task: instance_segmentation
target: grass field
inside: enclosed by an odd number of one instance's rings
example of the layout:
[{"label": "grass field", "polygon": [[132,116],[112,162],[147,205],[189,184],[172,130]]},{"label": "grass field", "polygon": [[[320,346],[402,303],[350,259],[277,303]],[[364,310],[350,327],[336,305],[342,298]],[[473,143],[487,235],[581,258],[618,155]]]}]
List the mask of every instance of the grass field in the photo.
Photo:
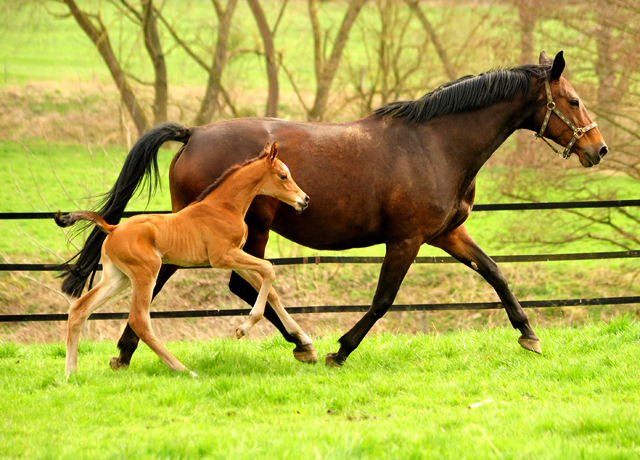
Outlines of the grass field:
[{"label": "grass field", "polygon": [[[115,351],[113,343],[81,342],[78,374],[65,381],[63,344],[19,346],[11,343],[0,344],[0,457],[6,458],[105,458],[374,459],[378,458],[535,459],[627,459],[640,457],[640,381],[640,325],[626,316],[606,324],[600,322],[581,329],[551,328],[540,331],[544,355],[534,355],[518,347],[514,330],[500,328],[429,336],[383,335],[367,339],[340,370],[295,363],[289,345],[277,337],[251,342],[226,340],[168,344],[173,353],[200,376],[196,379],[172,372],[145,346],[128,370],[115,373],[106,364]],[[336,335],[315,340],[319,356],[336,349]]]}]

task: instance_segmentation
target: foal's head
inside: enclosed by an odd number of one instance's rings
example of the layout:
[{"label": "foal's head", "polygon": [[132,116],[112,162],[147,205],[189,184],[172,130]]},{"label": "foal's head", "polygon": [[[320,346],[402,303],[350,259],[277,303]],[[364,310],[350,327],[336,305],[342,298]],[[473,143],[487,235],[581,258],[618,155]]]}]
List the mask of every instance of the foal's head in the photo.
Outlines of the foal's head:
[{"label": "foal's head", "polygon": [[[546,129],[542,128],[541,136],[549,137],[562,146],[571,146],[563,152],[563,157],[568,158],[571,153],[577,153],[581,164],[585,167],[597,165],[607,152],[608,148],[600,132],[593,122],[579,96],[567,80],[562,75],[565,65],[563,53],[559,52],[554,59],[549,58],[543,50],[539,57],[540,64],[550,65],[551,69],[548,84],[550,96],[544,90],[541,96],[547,104],[536,114],[536,118],[542,123],[547,113],[552,111],[555,106],[555,112],[549,117]],[[566,121],[561,119],[558,112],[565,117]]]},{"label": "foal's head", "polygon": [[276,198],[293,207],[299,213],[303,211],[308,207],[309,197],[300,189],[291,176],[289,169],[282,161],[277,158],[278,152],[277,141],[273,145],[267,142],[262,153],[257,161],[264,161],[267,168],[267,172],[262,180],[259,194],[269,195]]}]

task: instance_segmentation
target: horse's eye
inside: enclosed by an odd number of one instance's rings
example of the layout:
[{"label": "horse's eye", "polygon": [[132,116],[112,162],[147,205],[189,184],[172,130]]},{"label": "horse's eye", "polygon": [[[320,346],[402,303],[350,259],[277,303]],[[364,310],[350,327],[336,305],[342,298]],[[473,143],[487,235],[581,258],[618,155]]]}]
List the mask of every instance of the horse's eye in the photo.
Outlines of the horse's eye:
[{"label": "horse's eye", "polygon": [[284,181],[288,179],[286,178],[289,176],[285,175],[279,175],[279,178]]},{"label": "horse's eye", "polygon": [[579,100],[570,100],[569,103],[569,105],[576,108],[579,107]]}]

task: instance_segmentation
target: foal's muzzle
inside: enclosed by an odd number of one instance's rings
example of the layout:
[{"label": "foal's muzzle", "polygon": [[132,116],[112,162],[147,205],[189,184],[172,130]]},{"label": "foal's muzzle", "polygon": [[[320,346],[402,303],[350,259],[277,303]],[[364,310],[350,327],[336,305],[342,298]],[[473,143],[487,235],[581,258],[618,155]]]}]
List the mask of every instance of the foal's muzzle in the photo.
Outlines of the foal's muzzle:
[{"label": "foal's muzzle", "polygon": [[295,206],[294,207],[298,214],[304,211],[308,207],[310,199],[308,195],[304,194],[304,198],[300,199],[297,201]]}]

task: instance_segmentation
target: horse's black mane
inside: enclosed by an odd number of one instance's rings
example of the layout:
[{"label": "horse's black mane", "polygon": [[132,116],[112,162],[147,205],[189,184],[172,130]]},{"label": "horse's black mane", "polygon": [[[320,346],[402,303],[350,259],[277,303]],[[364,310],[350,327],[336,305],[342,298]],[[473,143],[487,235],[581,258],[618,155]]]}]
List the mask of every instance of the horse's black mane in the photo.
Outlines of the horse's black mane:
[{"label": "horse's black mane", "polygon": [[204,190],[194,202],[194,203],[202,201],[206,197],[223,183],[231,174],[249,164],[261,159],[265,157],[269,152],[264,151],[256,158],[250,159],[241,164],[234,165],[229,168],[216,180]]},{"label": "horse's black mane", "polygon": [[509,69],[499,69],[483,73],[477,76],[470,75],[445,84],[426,94],[417,100],[392,102],[372,112],[381,117],[387,115],[415,123],[420,123],[443,115],[475,110],[487,107],[499,102],[513,98],[519,91],[528,92],[530,88],[532,76],[543,79],[549,78],[551,64],[541,65],[529,64]]}]

